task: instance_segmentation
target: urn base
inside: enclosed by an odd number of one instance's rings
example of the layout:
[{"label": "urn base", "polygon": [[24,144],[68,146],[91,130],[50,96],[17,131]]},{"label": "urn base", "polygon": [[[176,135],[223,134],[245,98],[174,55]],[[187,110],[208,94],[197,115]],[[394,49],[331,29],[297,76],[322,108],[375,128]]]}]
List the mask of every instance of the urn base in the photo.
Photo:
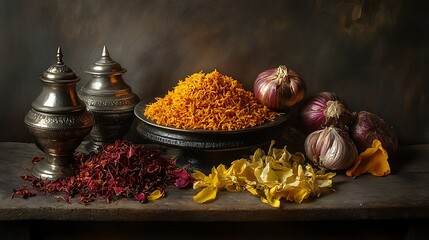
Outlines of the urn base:
[{"label": "urn base", "polygon": [[112,142],[102,142],[96,141],[93,139],[92,139],[86,143],[85,146],[84,145],[86,151],[91,152],[97,152],[105,145],[110,143]]},{"label": "urn base", "polygon": [[[49,158],[41,161],[32,167],[31,172],[34,177],[44,179],[50,179],[54,180],[60,178],[64,178],[68,176],[70,176],[74,174],[74,172],[70,166],[70,164],[68,164],[72,161],[68,159],[63,159],[59,160],[59,159],[52,160]],[[61,162],[61,164],[58,163]]]},{"label": "urn base", "polygon": [[40,128],[27,125],[29,131],[33,136],[34,141],[37,147],[47,155],[47,158],[34,165],[32,171],[32,175],[38,178],[54,180],[58,178],[62,178],[74,174],[71,170],[71,165],[74,161],[73,157],[76,150],[82,142],[85,136],[89,134],[92,126],[73,130],[56,130]]}]

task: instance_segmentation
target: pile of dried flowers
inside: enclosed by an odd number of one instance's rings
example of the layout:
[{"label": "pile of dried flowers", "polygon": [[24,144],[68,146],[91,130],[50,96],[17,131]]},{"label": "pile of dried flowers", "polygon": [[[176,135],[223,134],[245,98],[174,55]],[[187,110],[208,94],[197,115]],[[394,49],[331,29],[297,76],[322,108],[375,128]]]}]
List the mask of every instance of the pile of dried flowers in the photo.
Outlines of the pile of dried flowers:
[{"label": "pile of dried flowers", "polygon": [[303,154],[299,152],[292,154],[286,150],[286,146],[282,149],[277,149],[273,147],[275,143],[273,140],[267,154],[262,149],[257,149],[254,154],[248,159],[243,158],[233,161],[228,169],[223,163],[217,167],[213,167],[211,173],[206,175],[198,170],[191,174],[194,179],[193,189],[202,189],[194,196],[194,200],[198,203],[204,203],[216,199],[217,192],[225,189],[231,192],[245,191],[246,190],[252,194],[261,198],[261,201],[274,207],[279,208],[283,199],[293,202],[301,203],[302,201],[311,197],[320,197],[324,189],[331,189],[332,183],[332,178],[337,174],[332,172],[327,173],[323,170],[314,169],[310,164],[305,164],[305,158]]},{"label": "pile of dried flowers", "polygon": [[[108,203],[121,198],[132,198],[142,203],[160,198],[165,195],[165,190],[168,185],[173,184],[179,188],[187,188],[192,182],[192,178],[185,168],[176,168],[175,158],[169,159],[162,156],[163,151],[160,149],[146,149],[140,145],[136,145],[128,141],[123,140],[119,140],[111,144],[106,145],[98,153],[76,153],[74,157],[75,160],[76,174],[68,177],[55,180],[45,180],[28,176],[22,176],[22,178],[30,183],[34,189],[41,193],[51,195],[70,203],[70,198],[76,196],[79,202],[86,204],[96,200],[103,199]],[[14,189],[12,197],[16,195],[25,198],[35,195],[24,184],[22,189]],[[39,158],[32,162],[37,164]]]}]

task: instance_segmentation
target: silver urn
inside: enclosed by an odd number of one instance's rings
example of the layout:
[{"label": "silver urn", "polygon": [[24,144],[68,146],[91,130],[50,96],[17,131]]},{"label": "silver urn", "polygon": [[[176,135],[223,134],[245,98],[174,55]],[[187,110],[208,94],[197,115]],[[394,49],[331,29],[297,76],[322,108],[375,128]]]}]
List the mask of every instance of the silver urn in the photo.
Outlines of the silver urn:
[{"label": "silver urn", "polygon": [[32,108],[25,117],[24,121],[38,148],[47,154],[47,158],[34,165],[31,171],[34,177],[45,179],[55,179],[64,177],[72,174],[72,170],[71,166],[76,148],[81,144],[83,140],[90,132],[95,122],[93,114],[87,110],[85,104],[78,96],[76,89],[76,85],[80,78],[67,66],[63,63],[62,59],[63,55],[60,46],[56,54],[57,59],[56,63],[49,67],[39,78],[43,84],[43,88],[40,94],[32,104]]},{"label": "silver urn", "polygon": [[85,147],[87,151],[95,151],[104,145],[123,138],[130,128],[135,116],[133,112],[135,106],[139,101],[138,96],[132,92],[131,87],[124,81],[122,75],[127,71],[121,65],[112,59],[105,45],[102,51],[101,58],[89,67],[86,73],[90,74],[90,79],[84,84],[78,93],[80,98],[85,102],[88,109],[94,114],[96,123],[91,132],[91,139]]}]

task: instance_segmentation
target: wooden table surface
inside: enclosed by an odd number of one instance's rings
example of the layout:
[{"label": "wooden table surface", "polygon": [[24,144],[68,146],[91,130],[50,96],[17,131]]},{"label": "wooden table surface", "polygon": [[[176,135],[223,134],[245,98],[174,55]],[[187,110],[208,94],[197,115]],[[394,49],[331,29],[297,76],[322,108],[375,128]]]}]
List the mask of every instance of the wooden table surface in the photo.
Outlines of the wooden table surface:
[{"label": "wooden table surface", "polygon": [[429,145],[420,145],[401,147],[399,154],[399,164],[396,172],[386,177],[377,177],[367,174],[354,179],[340,174],[334,177],[333,192],[304,202],[300,204],[287,202],[283,202],[280,210],[262,203],[260,199],[246,192],[232,193],[224,191],[219,194],[217,200],[207,204],[199,204],[194,202],[192,198],[198,191],[191,189],[181,190],[171,186],[167,190],[167,196],[161,199],[143,204],[129,199],[124,199],[108,204],[103,201],[99,201],[86,206],[73,199],[71,204],[66,203],[49,196],[39,194],[28,199],[23,199],[19,197],[11,198],[13,188],[20,188],[24,181],[19,177],[28,173],[31,166],[31,161],[34,156],[43,156],[42,152],[32,143],[1,142],[0,150],[0,221],[31,220],[92,221],[188,221],[192,222],[237,221],[243,222],[268,221],[307,221],[330,220],[354,220],[429,219]]}]

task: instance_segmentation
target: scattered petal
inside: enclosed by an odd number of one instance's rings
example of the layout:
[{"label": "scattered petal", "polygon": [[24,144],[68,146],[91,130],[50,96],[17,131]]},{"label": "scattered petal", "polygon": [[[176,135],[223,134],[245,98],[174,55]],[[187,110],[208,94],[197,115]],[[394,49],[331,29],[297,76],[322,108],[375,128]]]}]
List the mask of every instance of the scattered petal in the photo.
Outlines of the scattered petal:
[{"label": "scattered petal", "polygon": [[208,186],[203,189],[196,195],[192,198],[198,203],[204,203],[215,199],[217,194],[217,188],[213,186]]},{"label": "scattered petal", "polygon": [[265,197],[261,197],[261,201],[270,205],[273,207],[279,208],[281,203],[280,201],[281,197],[277,196],[276,196],[272,194],[270,189],[266,189],[265,192]]},{"label": "scattered petal", "polygon": [[149,200],[156,200],[164,196],[164,193],[161,191],[157,189],[158,190],[153,191],[147,198]]},{"label": "scattered petal", "polygon": [[192,178],[188,171],[186,169],[180,168],[182,169],[177,169],[174,171],[175,177],[176,175],[176,180],[174,181],[174,185],[179,188],[186,188],[190,186],[192,182]]},{"label": "scattered petal", "polygon": [[24,187],[25,188],[17,189],[13,189],[12,197],[10,198],[14,198],[14,196],[20,196],[22,198],[27,199],[27,198],[35,196],[35,193],[32,192],[28,189]]},{"label": "scattered petal", "polygon": [[144,192],[140,192],[140,193],[136,195],[135,199],[141,203],[143,203],[147,201],[146,194]]},{"label": "scattered petal", "polygon": [[388,155],[387,151],[383,148],[381,143],[379,140],[375,139],[372,144],[372,146],[368,148],[357,157],[352,168],[347,171],[346,175],[354,178],[361,175],[365,173],[370,173],[375,176],[386,176],[390,174],[390,167],[388,161]]}]

